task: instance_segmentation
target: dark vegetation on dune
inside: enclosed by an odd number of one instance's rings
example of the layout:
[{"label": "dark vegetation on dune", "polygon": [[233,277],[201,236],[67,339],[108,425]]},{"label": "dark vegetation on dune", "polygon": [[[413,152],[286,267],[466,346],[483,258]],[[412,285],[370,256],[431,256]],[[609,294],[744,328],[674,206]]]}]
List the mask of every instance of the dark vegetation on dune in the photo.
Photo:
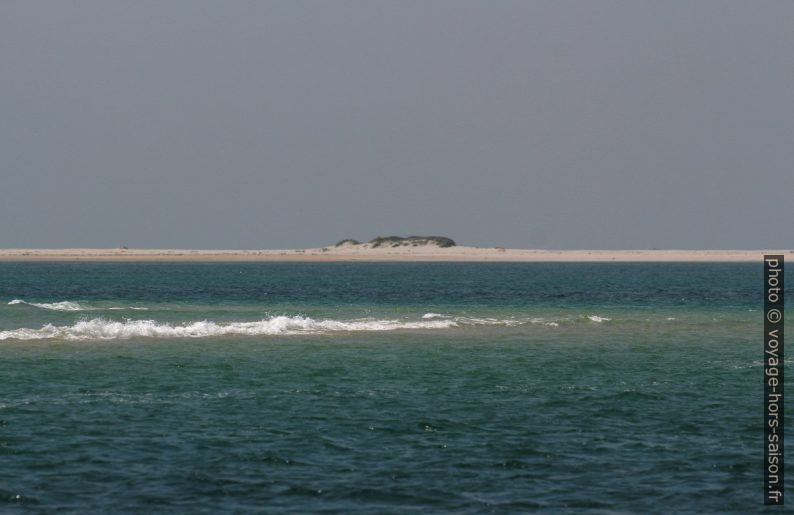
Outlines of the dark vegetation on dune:
[{"label": "dark vegetation on dune", "polygon": [[[433,245],[442,248],[446,248],[456,246],[456,243],[450,238],[438,236],[411,236],[407,237],[391,236],[379,237],[373,239],[368,242],[372,248],[386,247],[417,246]],[[337,247],[347,244],[359,245],[361,243],[352,239],[345,239],[336,244]]]},{"label": "dark vegetation on dune", "polygon": [[361,243],[360,242],[354,239],[343,239],[335,244],[336,248],[337,247],[347,244],[357,245]]}]

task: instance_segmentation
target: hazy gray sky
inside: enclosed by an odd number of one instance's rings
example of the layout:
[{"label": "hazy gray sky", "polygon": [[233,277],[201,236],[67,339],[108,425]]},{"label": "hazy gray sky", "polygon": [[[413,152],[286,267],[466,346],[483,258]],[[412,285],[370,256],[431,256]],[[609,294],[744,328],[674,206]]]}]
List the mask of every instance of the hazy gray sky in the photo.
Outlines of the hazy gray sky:
[{"label": "hazy gray sky", "polygon": [[378,235],[440,234],[464,244],[559,248],[794,248],[794,2],[789,0],[577,1],[373,1],[98,1],[38,2],[6,0],[0,3],[0,247],[288,248],[325,245],[343,238],[369,239]]}]

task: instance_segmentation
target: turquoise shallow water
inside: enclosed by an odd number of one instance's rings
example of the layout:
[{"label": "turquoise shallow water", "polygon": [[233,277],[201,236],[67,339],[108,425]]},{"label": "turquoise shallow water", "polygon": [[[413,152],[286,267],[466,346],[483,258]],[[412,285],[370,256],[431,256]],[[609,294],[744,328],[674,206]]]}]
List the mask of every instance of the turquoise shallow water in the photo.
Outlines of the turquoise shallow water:
[{"label": "turquoise shallow water", "polygon": [[411,512],[658,512],[746,512],[762,510],[761,262],[750,264],[0,264],[0,510],[134,511]]}]

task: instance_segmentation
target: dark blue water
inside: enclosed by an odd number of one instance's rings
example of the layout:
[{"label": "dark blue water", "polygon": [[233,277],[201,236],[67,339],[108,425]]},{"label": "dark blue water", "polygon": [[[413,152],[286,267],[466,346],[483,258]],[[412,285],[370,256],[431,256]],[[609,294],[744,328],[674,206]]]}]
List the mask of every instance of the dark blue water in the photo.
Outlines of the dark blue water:
[{"label": "dark blue water", "polygon": [[744,264],[28,264],[0,263],[0,510],[102,512],[232,511],[381,513],[436,512],[753,512],[762,510],[762,376],[761,264]]}]

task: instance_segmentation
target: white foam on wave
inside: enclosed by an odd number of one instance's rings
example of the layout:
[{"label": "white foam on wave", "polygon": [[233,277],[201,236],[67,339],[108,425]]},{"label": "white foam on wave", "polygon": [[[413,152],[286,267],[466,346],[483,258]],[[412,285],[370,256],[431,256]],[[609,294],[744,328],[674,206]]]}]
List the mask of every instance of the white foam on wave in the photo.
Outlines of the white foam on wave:
[{"label": "white foam on wave", "polygon": [[320,320],[297,316],[292,317],[277,316],[253,322],[234,322],[221,324],[207,320],[176,325],[162,323],[152,320],[140,320],[112,321],[98,318],[80,321],[70,326],[56,326],[48,324],[39,329],[22,328],[0,332],[0,340],[13,339],[27,340],[56,338],[68,340],[115,339],[126,339],[136,337],[198,338],[202,337],[232,335],[268,335],[317,334],[338,331],[384,331],[400,329],[439,329],[457,326],[453,320],[416,322],[396,320],[356,320],[352,321]]},{"label": "white foam on wave", "polygon": [[611,321],[611,319],[606,317],[602,317],[597,315],[588,315],[587,318],[592,321],[600,323],[606,321]]},{"label": "white foam on wave", "polygon": [[422,316],[423,319],[427,319],[442,318],[454,321],[457,325],[468,326],[500,326],[515,327],[530,324],[534,325],[537,324],[553,327],[558,327],[559,323],[555,321],[551,321],[545,318],[539,317],[514,317],[508,318],[478,317],[470,317],[460,316],[454,317],[447,315],[429,313]]},{"label": "white foam on wave", "polygon": [[556,328],[558,323],[540,318],[508,319],[463,317],[414,320],[396,319],[318,320],[301,316],[276,316],[258,321],[219,323],[207,320],[177,324],[172,324],[149,320],[134,320],[116,321],[99,318],[79,321],[72,325],[56,326],[48,323],[39,329],[23,328],[0,331],[0,341],[9,339],[24,340],[52,339],[75,340],[111,340],[141,337],[182,338],[196,338],[234,335],[255,336],[310,334],[322,334],[335,332],[376,331],[389,331],[403,329],[445,329],[466,326],[500,326],[513,327],[526,324],[540,324]]},{"label": "white foam on wave", "polygon": [[10,305],[15,305],[19,304],[51,310],[62,311],[81,311],[87,309],[83,306],[75,302],[65,301],[50,303],[35,303],[29,302],[19,299],[15,299],[7,303]]},{"label": "white foam on wave", "polygon": [[15,299],[7,303],[10,305],[24,305],[44,309],[58,311],[86,311],[109,310],[147,310],[150,308],[144,307],[92,307],[72,301],[64,301],[49,303],[39,303],[29,302],[19,299]]}]

